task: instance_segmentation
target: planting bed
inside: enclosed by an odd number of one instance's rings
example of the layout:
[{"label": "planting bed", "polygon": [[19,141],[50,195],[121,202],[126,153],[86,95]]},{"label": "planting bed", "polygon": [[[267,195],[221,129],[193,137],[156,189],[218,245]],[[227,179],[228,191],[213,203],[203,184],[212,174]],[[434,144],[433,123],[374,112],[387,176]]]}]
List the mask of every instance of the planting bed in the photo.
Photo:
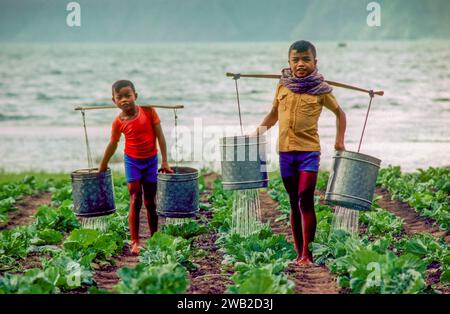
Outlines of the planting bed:
[{"label": "planting bed", "polygon": [[[140,219],[141,256],[133,256],[129,251],[127,223],[128,193],[125,181],[121,176],[114,179],[117,213],[108,217],[109,229],[103,232],[82,228],[73,213],[70,183],[65,181],[37,185],[30,177],[18,184],[13,183],[2,190],[3,222],[0,232],[0,293],[177,293],[200,294],[243,293],[296,293],[300,294],[343,293],[449,293],[450,261],[448,245],[449,237],[445,210],[448,198],[447,171],[438,169],[424,171],[418,175],[402,175],[396,170],[389,169],[381,173],[372,211],[360,213],[360,233],[355,236],[331,230],[333,209],[323,204],[327,173],[320,173],[316,193],[317,233],[312,248],[316,265],[301,267],[293,263],[295,256],[289,218],[289,203],[278,174],[270,174],[270,188],[260,191],[262,222],[267,225],[254,235],[246,239],[230,233],[232,202],[232,192],[222,190],[219,176],[214,173],[203,173],[199,180],[200,200],[200,213],[197,219],[178,225],[169,225],[164,217],[159,219],[159,230],[150,240],[144,207]],[[413,197],[407,196],[412,181],[420,185]]]}]

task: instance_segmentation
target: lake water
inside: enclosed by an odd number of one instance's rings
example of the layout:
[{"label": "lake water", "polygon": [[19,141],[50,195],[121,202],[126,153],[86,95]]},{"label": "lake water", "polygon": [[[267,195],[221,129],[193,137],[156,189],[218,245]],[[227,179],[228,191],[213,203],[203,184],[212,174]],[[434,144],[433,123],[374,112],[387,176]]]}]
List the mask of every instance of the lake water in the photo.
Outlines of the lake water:
[{"label": "lake water", "polygon": [[[111,84],[118,79],[129,79],[134,82],[139,95],[138,104],[182,104],[186,108],[178,111],[178,158],[182,164],[220,168],[220,158],[217,150],[220,137],[228,135],[228,128],[238,132],[239,120],[233,79],[225,77],[225,72],[257,73],[280,73],[280,69],[287,66],[287,50],[290,42],[279,43],[222,43],[170,44],[18,44],[0,43],[0,150],[1,154],[0,169],[15,171],[25,170],[70,171],[87,166],[81,114],[73,108],[84,105],[111,105]],[[375,97],[369,117],[361,152],[382,159],[382,166],[399,165],[406,171],[432,166],[450,166],[450,41],[419,41],[415,42],[348,42],[346,47],[339,47],[337,42],[317,42],[319,71],[329,80],[337,81],[385,92],[385,97]],[[270,109],[277,80],[243,78],[238,80],[243,122],[246,130],[253,130]],[[369,99],[367,94],[334,87],[334,94],[347,116],[346,149],[357,151]],[[99,160],[109,139],[111,122],[117,114],[118,109],[86,111],[86,117],[90,144],[95,160]],[[319,123],[322,150],[321,167],[329,170],[332,161],[335,132],[335,116],[324,108]],[[174,111],[158,109],[170,151],[170,157],[175,159]],[[269,134],[268,158],[274,170],[278,167],[276,150],[277,126]],[[119,149],[113,160],[115,168],[122,169],[123,137]]]}]

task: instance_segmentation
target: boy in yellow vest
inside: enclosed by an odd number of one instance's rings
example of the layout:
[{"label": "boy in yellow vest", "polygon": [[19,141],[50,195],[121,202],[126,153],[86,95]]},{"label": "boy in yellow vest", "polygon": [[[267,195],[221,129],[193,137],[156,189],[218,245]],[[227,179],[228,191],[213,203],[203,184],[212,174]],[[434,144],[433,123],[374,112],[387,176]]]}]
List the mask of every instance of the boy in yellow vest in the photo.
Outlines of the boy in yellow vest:
[{"label": "boy in yellow vest", "polygon": [[338,150],[345,150],[344,140],[346,125],[346,117],[332,93],[332,89],[324,80],[323,76],[318,73],[317,67],[316,50],[312,43],[302,40],[292,44],[289,49],[289,68],[283,69],[280,81],[277,87],[272,109],[257,129],[256,134],[261,134],[279,121],[279,148],[280,170],[284,185],[289,195],[291,208],[290,220],[296,249],[298,256],[296,260],[298,265],[307,265],[312,263],[312,253],[307,246],[314,240],[316,226],[316,219],[314,207],[314,195],[320,158],[320,143],[318,131],[318,119],[324,106],[333,112],[336,116],[337,133],[334,148]]}]

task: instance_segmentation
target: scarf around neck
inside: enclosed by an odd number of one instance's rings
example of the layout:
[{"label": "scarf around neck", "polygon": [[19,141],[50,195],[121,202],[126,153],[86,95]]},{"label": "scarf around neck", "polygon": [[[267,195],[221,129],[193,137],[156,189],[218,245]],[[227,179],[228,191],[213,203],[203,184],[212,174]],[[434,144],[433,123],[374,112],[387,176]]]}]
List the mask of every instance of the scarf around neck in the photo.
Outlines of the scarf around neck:
[{"label": "scarf around neck", "polygon": [[290,90],[295,93],[305,93],[313,95],[317,95],[324,94],[328,93],[332,91],[332,87],[324,81],[324,77],[316,69],[309,75],[305,77],[301,78],[295,77],[292,73],[291,68],[283,68],[280,80],[280,84],[284,86]]}]

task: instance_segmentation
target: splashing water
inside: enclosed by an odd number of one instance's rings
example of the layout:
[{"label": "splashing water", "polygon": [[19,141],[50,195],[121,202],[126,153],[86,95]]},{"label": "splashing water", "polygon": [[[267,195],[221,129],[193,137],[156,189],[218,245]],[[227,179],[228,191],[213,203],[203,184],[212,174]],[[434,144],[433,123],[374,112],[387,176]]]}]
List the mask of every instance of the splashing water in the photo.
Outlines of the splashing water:
[{"label": "splashing water", "polygon": [[192,219],[190,218],[166,218],[165,223],[166,224],[171,224],[175,225],[182,224],[186,223]]},{"label": "splashing water", "polygon": [[97,217],[80,217],[78,218],[80,222],[82,228],[87,229],[92,229],[104,232],[106,232],[109,226],[108,220],[108,216],[101,216]]},{"label": "splashing water", "polygon": [[333,218],[332,225],[332,230],[343,230],[348,232],[353,235],[357,234],[359,230],[359,211],[340,206],[336,206]]},{"label": "splashing water", "polygon": [[249,189],[247,190],[239,190],[234,192],[233,197],[232,225],[231,230],[232,233],[236,233],[242,236],[248,236],[260,230],[262,226],[261,221],[261,213],[258,189]]}]

